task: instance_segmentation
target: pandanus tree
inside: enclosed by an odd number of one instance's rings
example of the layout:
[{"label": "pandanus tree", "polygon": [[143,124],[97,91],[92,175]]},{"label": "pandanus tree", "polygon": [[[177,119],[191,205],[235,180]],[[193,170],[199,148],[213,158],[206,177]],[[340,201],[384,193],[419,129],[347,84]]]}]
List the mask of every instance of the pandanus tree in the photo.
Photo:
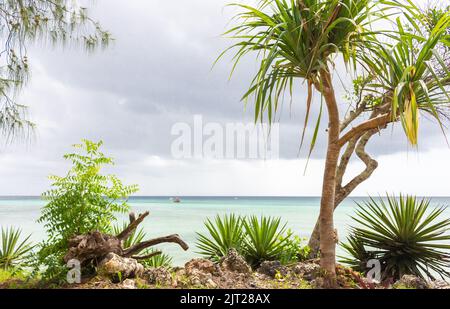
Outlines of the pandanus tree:
[{"label": "pandanus tree", "polygon": [[[236,49],[233,71],[244,56],[253,52],[260,60],[260,65],[243,100],[255,99],[255,121],[273,121],[286,92],[292,95],[296,80],[302,81],[307,88],[306,112],[301,145],[304,138],[313,102],[313,93],[318,92],[328,114],[327,144],[319,218],[310,241],[313,250],[319,249],[321,266],[327,274],[327,284],[333,285],[335,281],[335,251],[337,236],[333,220],[334,209],[360,184],[369,178],[378,165],[366,152],[365,147],[372,136],[392,123],[401,122],[407,137],[413,146],[418,142],[419,112],[422,108],[440,122],[443,111],[440,107],[448,105],[449,74],[446,64],[435,52],[438,44],[448,44],[447,30],[450,23],[450,15],[445,12],[434,21],[431,30],[425,31],[431,25],[419,17],[421,11],[412,1],[344,0],[263,0],[255,7],[242,4],[233,4],[241,9],[236,17],[237,25],[225,33],[238,41],[223,53]],[[338,60],[342,58],[352,73],[360,76],[357,89],[359,99],[341,111],[333,82],[333,74]],[[343,180],[349,162],[354,153],[366,164],[365,170],[344,185]],[[311,142],[310,153],[315,144],[320,126],[317,122]],[[397,20],[395,27],[389,26],[392,19]]]}]

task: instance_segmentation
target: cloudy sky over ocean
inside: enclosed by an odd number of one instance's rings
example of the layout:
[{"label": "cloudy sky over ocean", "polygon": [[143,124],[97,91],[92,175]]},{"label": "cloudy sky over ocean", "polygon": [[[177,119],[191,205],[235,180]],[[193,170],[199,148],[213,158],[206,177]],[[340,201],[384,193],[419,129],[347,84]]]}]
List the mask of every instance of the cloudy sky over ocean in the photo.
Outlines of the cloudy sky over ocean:
[{"label": "cloudy sky over ocean", "polygon": [[[252,57],[247,58],[229,82],[228,78],[231,67],[230,57],[226,57],[212,69],[213,61],[231,42],[220,35],[226,28],[235,9],[224,7],[228,1],[220,0],[167,1],[163,0],[94,1],[91,15],[113,34],[115,41],[108,49],[90,54],[74,49],[53,48],[43,45],[32,46],[29,51],[32,68],[32,80],[17,101],[30,106],[29,116],[38,125],[33,139],[1,147],[0,155],[0,195],[38,195],[48,188],[47,174],[64,174],[68,166],[61,156],[71,150],[69,146],[85,138],[105,141],[104,152],[116,158],[116,165],[108,170],[124,178],[127,182],[140,184],[139,195],[320,195],[324,151],[326,118],[323,122],[317,146],[305,175],[307,147],[298,154],[305,107],[305,91],[302,84],[298,83],[292,105],[286,103],[280,114],[280,158],[276,160],[251,160],[175,159],[171,154],[171,144],[175,137],[171,135],[171,127],[178,122],[192,123],[194,115],[201,115],[205,123],[251,123],[253,118],[251,101],[246,109],[240,99],[255,71],[257,64]],[[368,151],[379,161],[380,166],[371,179],[356,190],[355,195],[377,194],[387,192],[403,192],[424,195],[450,195],[447,180],[450,174],[450,150],[438,126],[422,118],[419,149],[409,148],[399,125],[384,131],[369,144]],[[339,80],[349,80],[342,69],[340,75],[334,77],[340,98],[346,91]],[[349,169],[350,173],[356,173],[364,167],[356,159]],[[317,116],[320,104],[316,97],[312,119]],[[311,136],[312,128],[309,129],[307,138]]]}]

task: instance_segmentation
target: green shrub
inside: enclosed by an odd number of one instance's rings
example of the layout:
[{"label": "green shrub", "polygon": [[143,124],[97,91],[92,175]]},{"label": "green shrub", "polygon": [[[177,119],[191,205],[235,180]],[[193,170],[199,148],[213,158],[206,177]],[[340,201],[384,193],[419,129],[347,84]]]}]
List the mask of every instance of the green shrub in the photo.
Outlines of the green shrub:
[{"label": "green shrub", "polygon": [[1,236],[0,259],[0,268],[4,270],[12,271],[21,268],[23,262],[25,262],[27,256],[33,248],[29,240],[31,236],[31,234],[22,239],[21,234],[22,234],[21,230],[11,227],[6,229],[2,228],[1,231]]},{"label": "green shrub", "polygon": [[301,239],[293,235],[292,231],[286,231],[286,224],[282,225],[280,218],[263,217],[242,217],[233,214],[222,216],[216,216],[214,220],[206,219],[205,224],[209,234],[197,233],[197,242],[196,246],[201,250],[198,253],[205,257],[214,261],[218,261],[228,253],[229,249],[233,248],[237,250],[253,267],[257,267],[261,262],[269,260],[279,260],[283,263],[291,263],[302,259],[306,256],[309,249],[305,246],[301,246]]},{"label": "green shrub", "polygon": [[285,244],[283,251],[280,256],[280,261],[282,264],[286,264],[298,262],[307,260],[310,252],[310,247],[302,243],[306,240],[296,235],[290,230],[286,232],[287,236],[280,236],[282,241],[284,238]]},{"label": "green shrub", "polygon": [[430,200],[426,199],[418,200],[414,197],[410,196],[395,198],[388,195],[387,203],[382,199],[376,200],[372,199],[364,204],[358,204],[356,216],[352,217],[360,226],[351,228],[349,243],[344,246],[351,258],[345,258],[341,261],[360,271],[367,271],[366,264],[369,259],[378,259],[381,263],[383,279],[398,279],[407,273],[424,278],[434,278],[432,272],[438,273],[443,278],[449,276],[448,267],[450,263],[449,244],[445,244],[450,238],[446,233],[450,227],[450,219],[439,219],[446,207],[430,207]]},{"label": "green shrub", "polygon": [[284,236],[286,229],[286,224],[281,225],[281,218],[266,217],[262,216],[259,218],[255,216],[247,217],[243,222],[244,228],[246,235],[244,242],[243,254],[248,262],[253,266],[257,266],[264,261],[280,260],[283,255],[285,249],[288,244],[288,240],[291,235]]},{"label": "green shrub", "polygon": [[43,194],[43,198],[48,202],[43,208],[38,222],[43,223],[49,238],[40,245],[40,249],[37,258],[37,263],[45,266],[50,277],[59,276],[65,269],[62,258],[67,250],[67,241],[73,236],[94,231],[106,232],[110,229],[117,213],[126,213],[129,209],[127,202],[128,196],[138,190],[137,185],[125,186],[115,175],[104,175],[100,174],[102,167],[113,164],[113,159],[104,155],[100,150],[102,142],[95,143],[84,139],[82,144],[74,145],[77,152],[64,155],[65,159],[71,161],[72,166],[64,177],[56,176],[49,176],[52,181],[51,189]]},{"label": "green shrub", "polygon": [[242,248],[244,235],[243,226],[243,219],[240,217],[233,214],[222,216],[217,215],[213,221],[207,219],[204,224],[210,235],[204,235],[200,233],[197,233],[197,246],[200,250],[198,253],[214,261],[217,261],[228,253],[229,249],[233,248],[242,253]]}]

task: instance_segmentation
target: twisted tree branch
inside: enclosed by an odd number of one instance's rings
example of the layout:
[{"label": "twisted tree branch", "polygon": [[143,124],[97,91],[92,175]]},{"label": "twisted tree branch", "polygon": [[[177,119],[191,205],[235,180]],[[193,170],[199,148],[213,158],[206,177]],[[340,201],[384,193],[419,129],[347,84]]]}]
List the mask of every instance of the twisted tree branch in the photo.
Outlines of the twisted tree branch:
[{"label": "twisted tree branch", "polygon": [[162,251],[155,251],[151,253],[146,255],[140,256],[130,256],[134,259],[139,260],[145,260],[155,256],[163,254],[162,253]]},{"label": "twisted tree branch", "polygon": [[186,251],[189,247],[187,243],[186,243],[176,234],[172,235],[171,235],[154,239],[142,242],[128,248],[124,250],[123,255],[125,257],[129,257],[135,254],[137,254],[143,250],[149,247],[157,245],[163,243],[175,243],[179,245]]},{"label": "twisted tree branch", "polygon": [[372,158],[367,153],[365,149],[366,146],[371,137],[376,134],[379,130],[373,130],[367,132],[362,136],[357,145],[355,151],[360,160],[365,163],[366,167],[363,171],[351,180],[348,184],[341,188],[337,195],[336,203],[335,208],[341,202],[359,185],[366,180],[369,179],[378,166],[378,162]]},{"label": "twisted tree branch", "polygon": [[149,214],[148,210],[142,214],[140,214],[136,220],[135,215],[134,213],[130,213],[129,216],[130,220],[130,224],[119,234],[116,236],[120,241],[127,239],[136,229],[139,224],[149,215]]}]

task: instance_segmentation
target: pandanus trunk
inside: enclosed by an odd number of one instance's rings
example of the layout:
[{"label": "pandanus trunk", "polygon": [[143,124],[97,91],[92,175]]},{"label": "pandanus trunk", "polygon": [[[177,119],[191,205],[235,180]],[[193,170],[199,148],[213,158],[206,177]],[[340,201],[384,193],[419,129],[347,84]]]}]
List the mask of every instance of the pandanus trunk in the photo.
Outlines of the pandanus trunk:
[{"label": "pandanus trunk", "polygon": [[[315,259],[318,255],[320,248],[320,217],[316,222],[314,229],[309,240],[308,247],[309,245],[310,251],[310,257]],[[342,198],[336,197],[334,205],[334,209],[336,209],[338,205],[342,202]]]},{"label": "pandanus trunk", "polygon": [[322,69],[321,74],[322,84],[318,86],[325,100],[328,112],[329,119],[328,134],[328,143],[324,176],[320,209],[320,262],[321,266],[326,272],[326,283],[329,287],[334,286],[336,275],[336,263],[335,259],[336,235],[333,217],[335,201],[336,188],[336,173],[340,150],[339,144],[340,126],[339,113],[332,82],[331,76],[328,70]]}]

